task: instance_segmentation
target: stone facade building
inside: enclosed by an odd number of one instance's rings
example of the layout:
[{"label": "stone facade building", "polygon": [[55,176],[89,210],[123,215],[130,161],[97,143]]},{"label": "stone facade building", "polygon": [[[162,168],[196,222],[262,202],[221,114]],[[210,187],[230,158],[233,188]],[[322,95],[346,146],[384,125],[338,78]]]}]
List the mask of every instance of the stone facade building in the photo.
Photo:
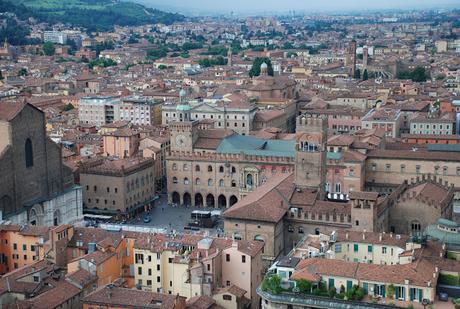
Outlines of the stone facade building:
[{"label": "stone facade building", "polygon": [[146,210],[150,208],[150,203],[155,199],[154,160],[138,158],[118,159],[109,158],[105,159],[99,159],[85,164],[81,167],[80,180],[83,192],[83,205],[86,212],[97,214],[104,214],[113,215],[121,217],[129,217],[140,210]]},{"label": "stone facade building", "polygon": [[0,105],[0,208],[3,218],[19,224],[56,225],[64,223],[73,223],[82,219],[81,198],[81,189],[73,184],[73,176],[71,170],[62,164],[61,148],[46,136],[45,125],[45,117],[44,113],[28,103],[20,102],[5,102]]}]

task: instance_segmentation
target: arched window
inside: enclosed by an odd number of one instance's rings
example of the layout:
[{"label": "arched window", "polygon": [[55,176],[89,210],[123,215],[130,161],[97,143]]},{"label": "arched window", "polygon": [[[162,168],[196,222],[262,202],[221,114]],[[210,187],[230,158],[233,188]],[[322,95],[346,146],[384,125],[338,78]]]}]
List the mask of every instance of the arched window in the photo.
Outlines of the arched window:
[{"label": "arched window", "polygon": [[200,166],[198,165],[195,166],[195,171],[199,172],[200,170]]},{"label": "arched window", "polygon": [[32,167],[33,165],[33,148],[31,140],[28,138],[25,143],[25,158],[26,168]]},{"label": "arched window", "polygon": [[224,187],[224,181],[222,178],[219,182],[219,186],[222,187]]},{"label": "arched window", "polygon": [[184,171],[188,171],[188,166],[185,162],[185,164],[183,164],[183,169]]},{"label": "arched window", "polygon": [[232,180],[231,185],[232,187],[236,187],[236,181],[234,180]]},{"label": "arched window", "polygon": [[219,167],[219,172],[222,173],[224,172],[224,167],[222,166]]},{"label": "arched window", "polygon": [[173,183],[176,184],[178,183],[177,177],[173,177]]},{"label": "arched window", "polygon": [[233,166],[232,165],[231,171],[232,173],[236,173],[236,168]]},{"label": "arched window", "polygon": [[212,179],[208,179],[208,186],[212,186],[213,184],[213,180]]},{"label": "arched window", "polygon": [[188,178],[184,178],[184,185],[188,185],[189,183],[189,179]]},{"label": "arched window", "polygon": [[212,172],[212,167],[210,164],[208,167],[208,172]]},{"label": "arched window", "polygon": [[195,183],[196,185],[200,185],[200,178],[196,178]]},{"label": "arched window", "polygon": [[173,163],[172,168],[172,170],[175,170],[173,171],[177,170],[177,164],[175,163]]},{"label": "arched window", "polygon": [[341,183],[336,183],[335,186],[335,192],[337,193],[341,193]]}]

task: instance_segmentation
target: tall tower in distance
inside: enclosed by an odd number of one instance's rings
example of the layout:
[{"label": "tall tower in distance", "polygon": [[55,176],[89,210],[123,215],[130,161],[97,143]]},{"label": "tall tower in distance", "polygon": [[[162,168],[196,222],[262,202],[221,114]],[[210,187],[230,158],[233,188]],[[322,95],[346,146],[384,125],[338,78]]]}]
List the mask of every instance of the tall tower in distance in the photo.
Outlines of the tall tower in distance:
[{"label": "tall tower in distance", "polygon": [[296,138],[295,169],[295,183],[296,187],[300,188],[319,189],[319,193],[323,193],[325,188],[326,172],[326,158],[327,126],[327,119],[322,117],[309,117],[302,115],[297,117]]},{"label": "tall tower in distance", "polygon": [[231,67],[233,66],[232,59],[232,48],[233,47],[229,46],[227,54],[227,58],[228,60],[227,64],[230,68]]},{"label": "tall tower in distance", "polygon": [[363,72],[366,68],[367,70],[368,63],[369,51],[367,46],[363,47]]},{"label": "tall tower in distance", "polygon": [[351,40],[348,44],[348,46],[346,52],[346,61],[345,65],[349,68],[349,76],[353,78],[355,76],[356,70],[356,55],[357,43],[355,40]]}]

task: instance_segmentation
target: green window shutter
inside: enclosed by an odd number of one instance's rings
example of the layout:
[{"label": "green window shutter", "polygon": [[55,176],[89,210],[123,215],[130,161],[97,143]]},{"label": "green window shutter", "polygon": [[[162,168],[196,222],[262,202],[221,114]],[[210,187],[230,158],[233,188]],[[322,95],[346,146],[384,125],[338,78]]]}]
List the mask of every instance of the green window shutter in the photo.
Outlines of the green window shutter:
[{"label": "green window shutter", "polygon": [[359,246],[358,244],[354,244],[354,252],[358,252]]},{"label": "green window shutter", "polygon": [[368,247],[368,252],[371,253],[373,252],[373,247],[374,246],[370,245]]},{"label": "green window shutter", "polygon": [[347,291],[352,289],[353,285],[352,281],[348,280],[347,281]]},{"label": "green window shutter", "polygon": [[368,293],[368,283],[367,282],[363,282],[363,289],[365,294],[367,295]]}]

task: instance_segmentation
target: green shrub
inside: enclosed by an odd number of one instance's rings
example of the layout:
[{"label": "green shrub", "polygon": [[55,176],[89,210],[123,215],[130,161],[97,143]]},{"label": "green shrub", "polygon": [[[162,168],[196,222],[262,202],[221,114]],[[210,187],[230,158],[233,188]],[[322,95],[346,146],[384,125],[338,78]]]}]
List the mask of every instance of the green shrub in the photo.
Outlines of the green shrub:
[{"label": "green shrub", "polygon": [[459,276],[452,275],[446,274],[440,274],[439,277],[439,283],[442,284],[453,286],[458,286],[460,285],[459,280]]},{"label": "green shrub", "polygon": [[310,281],[303,279],[299,279],[301,280],[296,281],[296,285],[299,290],[299,292],[304,293],[310,293],[312,289],[312,284]]}]

